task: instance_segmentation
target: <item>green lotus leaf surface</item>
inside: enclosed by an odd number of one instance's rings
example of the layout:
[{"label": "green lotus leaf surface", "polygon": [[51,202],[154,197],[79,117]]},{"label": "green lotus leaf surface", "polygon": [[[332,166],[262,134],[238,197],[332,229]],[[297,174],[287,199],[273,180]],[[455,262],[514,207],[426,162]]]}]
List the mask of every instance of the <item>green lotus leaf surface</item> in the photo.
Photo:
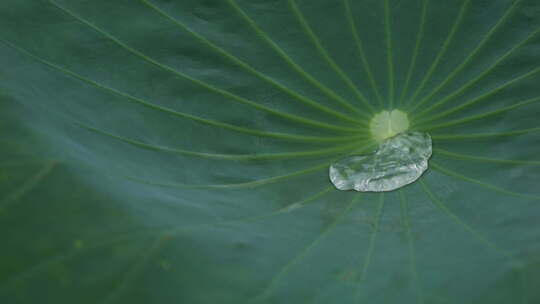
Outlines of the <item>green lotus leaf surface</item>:
[{"label": "green lotus leaf surface", "polygon": [[[93,304],[134,303],[239,304],[415,303],[424,304],[540,303],[540,2],[534,0],[19,0],[1,0],[0,5],[0,288],[0,304]],[[374,152],[378,141],[369,128],[373,117],[385,111],[399,113],[408,120],[408,130],[430,133],[434,151],[427,171],[417,182],[390,193],[363,193],[336,190],[328,178],[329,164],[341,158]],[[401,122],[386,129],[391,133],[402,127]]]}]

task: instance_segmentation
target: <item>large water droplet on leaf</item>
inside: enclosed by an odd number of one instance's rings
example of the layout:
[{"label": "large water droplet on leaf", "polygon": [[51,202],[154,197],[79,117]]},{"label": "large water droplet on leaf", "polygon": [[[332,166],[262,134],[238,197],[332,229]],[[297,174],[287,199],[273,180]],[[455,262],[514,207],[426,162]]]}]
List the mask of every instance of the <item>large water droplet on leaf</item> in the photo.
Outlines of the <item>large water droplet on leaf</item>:
[{"label": "large water droplet on leaf", "polygon": [[429,134],[420,132],[405,132],[382,141],[376,152],[366,155],[351,156],[343,159],[331,165],[330,170],[330,178],[333,184],[340,190],[353,190],[364,192],[374,192],[391,191],[400,188],[417,180],[428,167],[428,160],[432,154],[432,141]]}]

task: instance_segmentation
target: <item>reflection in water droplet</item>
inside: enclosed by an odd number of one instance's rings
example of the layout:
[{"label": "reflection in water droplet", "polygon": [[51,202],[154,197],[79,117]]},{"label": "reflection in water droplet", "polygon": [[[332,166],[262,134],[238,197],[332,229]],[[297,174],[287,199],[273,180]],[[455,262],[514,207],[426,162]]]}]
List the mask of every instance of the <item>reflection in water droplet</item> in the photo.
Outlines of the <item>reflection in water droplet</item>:
[{"label": "reflection in water droplet", "polygon": [[353,190],[364,192],[376,192],[391,191],[400,188],[417,180],[428,167],[428,160],[432,154],[432,140],[428,133],[414,132],[403,132],[382,142],[376,152],[368,155],[350,156],[338,161],[330,166],[330,178],[335,187],[341,190]]}]

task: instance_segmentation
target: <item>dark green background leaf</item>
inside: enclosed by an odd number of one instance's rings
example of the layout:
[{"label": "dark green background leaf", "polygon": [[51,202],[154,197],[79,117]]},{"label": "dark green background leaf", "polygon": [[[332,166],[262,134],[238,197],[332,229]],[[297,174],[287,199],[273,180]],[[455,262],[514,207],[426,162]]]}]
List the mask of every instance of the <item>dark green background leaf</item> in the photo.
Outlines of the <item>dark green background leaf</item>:
[{"label": "dark green background leaf", "polygon": [[[540,189],[539,84],[540,78],[540,5],[537,0],[278,0],[2,0],[0,4],[0,228],[3,243],[0,253],[0,303],[536,303],[540,302]],[[430,132],[435,142],[430,170],[416,183],[389,194],[337,192],[328,181],[328,163],[345,155],[374,147],[366,126],[374,112],[396,107],[409,113],[414,129]]]}]

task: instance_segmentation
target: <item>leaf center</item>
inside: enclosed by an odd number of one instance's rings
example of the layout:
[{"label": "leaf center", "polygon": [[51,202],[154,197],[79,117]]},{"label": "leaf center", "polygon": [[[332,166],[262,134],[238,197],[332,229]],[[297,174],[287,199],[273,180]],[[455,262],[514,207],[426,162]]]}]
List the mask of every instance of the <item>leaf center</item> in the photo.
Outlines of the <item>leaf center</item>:
[{"label": "leaf center", "polygon": [[391,137],[408,130],[410,125],[409,122],[408,115],[404,112],[400,110],[394,110],[388,111],[386,110],[381,112],[374,115],[370,122],[370,130],[372,135],[376,140],[380,142]]}]

